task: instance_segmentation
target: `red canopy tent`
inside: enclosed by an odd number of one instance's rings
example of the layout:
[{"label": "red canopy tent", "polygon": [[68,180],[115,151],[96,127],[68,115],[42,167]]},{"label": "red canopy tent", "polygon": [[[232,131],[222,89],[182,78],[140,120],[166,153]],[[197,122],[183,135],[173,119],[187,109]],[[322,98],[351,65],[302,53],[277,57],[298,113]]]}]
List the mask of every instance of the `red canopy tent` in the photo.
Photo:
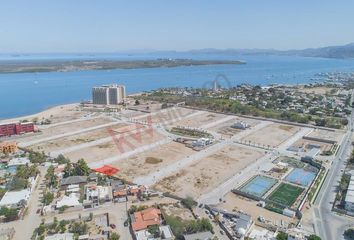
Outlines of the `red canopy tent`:
[{"label": "red canopy tent", "polygon": [[93,169],[93,171],[101,173],[108,176],[111,176],[117,173],[118,171],[119,173],[119,169],[108,165],[103,165],[103,166],[99,168]]}]

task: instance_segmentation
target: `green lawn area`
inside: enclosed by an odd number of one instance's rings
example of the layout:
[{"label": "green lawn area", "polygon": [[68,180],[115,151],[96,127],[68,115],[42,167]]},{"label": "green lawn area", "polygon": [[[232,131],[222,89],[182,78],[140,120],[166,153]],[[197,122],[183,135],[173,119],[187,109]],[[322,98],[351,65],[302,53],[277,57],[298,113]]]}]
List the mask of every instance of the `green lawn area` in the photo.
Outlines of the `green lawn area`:
[{"label": "green lawn area", "polygon": [[190,129],[177,127],[173,127],[170,131],[172,133],[178,135],[187,137],[200,138],[211,138],[213,137],[210,133],[203,131],[195,129]]},{"label": "green lawn area", "polygon": [[268,199],[277,203],[278,203],[291,207],[299,196],[304,190],[303,188],[288,184],[284,183],[281,183],[279,187],[271,193]]}]

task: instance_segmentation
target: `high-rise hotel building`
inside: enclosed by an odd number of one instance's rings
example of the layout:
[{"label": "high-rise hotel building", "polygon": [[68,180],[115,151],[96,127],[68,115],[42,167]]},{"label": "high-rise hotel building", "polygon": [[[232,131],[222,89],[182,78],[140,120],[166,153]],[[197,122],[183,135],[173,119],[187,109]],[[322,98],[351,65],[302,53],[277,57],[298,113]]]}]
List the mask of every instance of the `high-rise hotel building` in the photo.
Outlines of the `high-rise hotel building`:
[{"label": "high-rise hotel building", "polygon": [[114,105],[121,104],[123,103],[126,96],[125,87],[124,85],[110,84],[112,85],[104,85],[100,87],[93,87],[92,90],[92,96],[93,104],[104,105]]}]

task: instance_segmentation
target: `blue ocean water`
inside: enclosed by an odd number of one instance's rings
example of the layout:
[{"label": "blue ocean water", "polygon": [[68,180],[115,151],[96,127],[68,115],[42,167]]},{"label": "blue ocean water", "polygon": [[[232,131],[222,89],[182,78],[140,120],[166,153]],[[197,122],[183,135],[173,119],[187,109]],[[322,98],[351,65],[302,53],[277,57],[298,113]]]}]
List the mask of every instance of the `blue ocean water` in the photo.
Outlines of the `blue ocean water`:
[{"label": "blue ocean water", "polygon": [[242,60],[248,63],[241,65],[226,65],[194,66],[170,68],[130,69],[122,69],[103,71],[50,72],[42,73],[0,74],[0,119],[8,118],[32,114],[56,105],[78,102],[91,99],[91,87],[111,83],[125,84],[128,93],[133,93],[150,90],[162,87],[210,87],[212,81],[218,78],[220,84],[226,86],[234,86],[243,83],[266,85],[276,83],[292,84],[303,83],[309,83],[316,73],[327,72],[354,72],[354,59],[330,59],[281,56],[238,55],[218,54],[166,53],[162,55],[156,54],[127,55],[123,54],[77,55],[28,55],[20,56],[0,55],[0,61],[25,60],[45,60],[50,61],[56,59],[122,59],[126,60],[143,59],[170,58],[215,59]]}]

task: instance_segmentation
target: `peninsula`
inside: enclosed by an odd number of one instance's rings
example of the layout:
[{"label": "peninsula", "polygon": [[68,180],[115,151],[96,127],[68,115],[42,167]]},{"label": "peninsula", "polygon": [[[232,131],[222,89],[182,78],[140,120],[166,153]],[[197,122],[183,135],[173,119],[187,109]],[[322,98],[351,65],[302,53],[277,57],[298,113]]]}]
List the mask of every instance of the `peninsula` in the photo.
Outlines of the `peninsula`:
[{"label": "peninsula", "polygon": [[169,67],[191,66],[210,65],[233,64],[246,64],[242,61],[220,60],[204,60],[182,59],[172,59],[141,60],[62,60],[40,61],[3,61],[0,66],[0,73],[20,73],[43,72],[67,72],[71,71],[94,70],[102,70],[125,69],[150,68]]}]

